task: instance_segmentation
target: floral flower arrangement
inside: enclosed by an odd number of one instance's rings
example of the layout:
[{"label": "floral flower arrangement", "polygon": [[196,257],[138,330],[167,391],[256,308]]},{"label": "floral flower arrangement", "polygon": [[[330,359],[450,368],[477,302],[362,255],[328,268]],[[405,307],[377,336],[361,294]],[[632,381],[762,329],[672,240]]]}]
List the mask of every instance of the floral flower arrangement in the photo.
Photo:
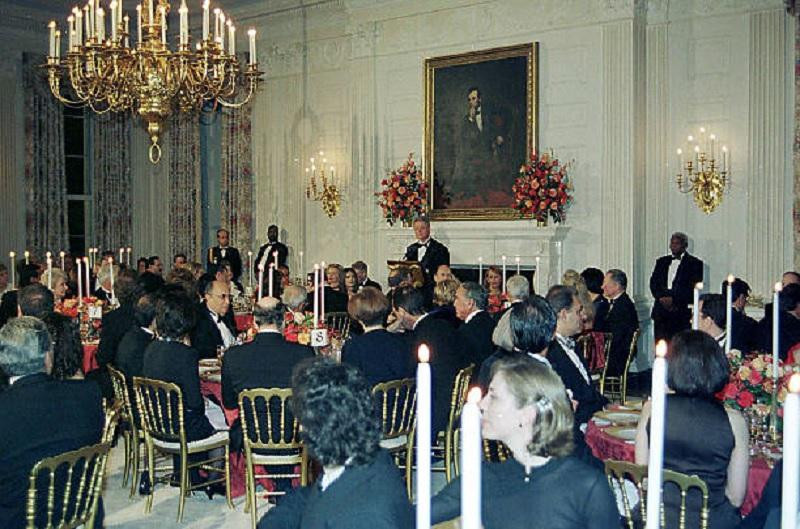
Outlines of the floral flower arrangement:
[{"label": "floral flower arrangement", "polygon": [[571,192],[573,188],[567,174],[568,164],[563,164],[551,154],[545,152],[540,155],[534,150],[528,163],[520,168],[520,174],[512,187],[512,192],[514,196],[513,209],[517,210],[522,218],[534,218],[540,222],[545,222],[549,216],[558,224],[565,220],[566,211],[571,204],[573,199]]},{"label": "floral flower arrangement", "polygon": [[393,170],[381,181],[383,190],[374,194],[379,197],[378,204],[382,211],[383,216],[390,226],[397,222],[409,223],[416,217],[424,212],[427,201],[427,184],[423,179],[422,173],[417,167],[413,159],[413,153],[410,153],[407,161],[402,164],[400,168]]},{"label": "floral flower arrangement", "polygon": [[[727,406],[744,411],[753,408],[763,408],[771,405],[774,382],[772,376],[773,363],[771,354],[759,353],[743,357],[739,351],[734,350],[728,355],[731,370],[729,380],[721,391],[715,396]],[[788,389],[788,379],[793,370],[786,368],[780,360],[778,366],[778,385],[777,398],[779,405],[784,402]]]},{"label": "floral flower arrangement", "polygon": [[73,298],[65,299],[61,302],[57,303],[54,308],[54,311],[59,313],[72,319],[78,318],[79,313],[88,311],[85,307],[91,306],[103,306],[104,302],[95,297],[83,297],[83,306],[80,306],[77,298]]}]

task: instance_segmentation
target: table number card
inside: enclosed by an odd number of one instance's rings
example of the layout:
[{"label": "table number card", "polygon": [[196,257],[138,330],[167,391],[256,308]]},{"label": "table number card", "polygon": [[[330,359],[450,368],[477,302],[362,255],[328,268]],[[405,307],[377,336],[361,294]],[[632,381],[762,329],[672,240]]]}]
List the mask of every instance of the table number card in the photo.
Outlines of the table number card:
[{"label": "table number card", "polygon": [[313,347],[320,347],[327,346],[329,342],[328,339],[327,329],[312,329],[311,332],[311,341],[310,345]]},{"label": "table number card", "polygon": [[102,317],[102,307],[98,306],[90,305],[88,308],[89,319],[101,319]]}]

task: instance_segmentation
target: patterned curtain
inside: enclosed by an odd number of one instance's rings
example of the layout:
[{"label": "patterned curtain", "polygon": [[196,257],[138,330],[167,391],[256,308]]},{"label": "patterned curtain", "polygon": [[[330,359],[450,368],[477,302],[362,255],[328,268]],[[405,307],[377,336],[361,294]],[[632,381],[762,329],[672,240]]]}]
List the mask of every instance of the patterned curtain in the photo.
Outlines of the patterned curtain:
[{"label": "patterned curtain", "polygon": [[23,58],[23,82],[25,98],[25,176],[27,248],[37,255],[42,255],[47,251],[57,251],[67,247],[68,239],[66,184],[64,161],[64,141],[63,106],[51,93],[44,71],[39,66],[46,61],[43,55],[24,53]]},{"label": "patterned curtain", "polygon": [[129,113],[109,113],[101,115],[92,115],[94,124],[93,156],[94,172],[92,189],[94,204],[94,214],[93,218],[96,236],[101,248],[114,249],[131,246],[133,229],[132,222],[131,155],[131,124],[132,118]]},{"label": "patterned curtain", "polygon": [[170,200],[169,222],[170,226],[170,256],[180,252],[187,254],[190,260],[200,261],[202,228],[200,144],[199,121],[197,114],[179,112],[170,117],[169,128]]},{"label": "patterned curtain", "polygon": [[231,245],[241,249],[244,258],[247,250],[252,249],[253,239],[254,184],[252,167],[251,126],[252,106],[249,104],[239,109],[223,108],[222,117],[220,204],[220,224],[230,229]]}]

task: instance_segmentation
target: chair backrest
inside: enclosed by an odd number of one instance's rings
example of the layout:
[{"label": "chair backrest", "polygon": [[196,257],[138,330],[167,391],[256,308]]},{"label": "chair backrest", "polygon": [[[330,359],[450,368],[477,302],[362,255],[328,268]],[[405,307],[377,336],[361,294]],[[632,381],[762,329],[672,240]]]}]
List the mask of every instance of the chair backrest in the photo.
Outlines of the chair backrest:
[{"label": "chair backrest", "polygon": [[[627,381],[629,369],[632,362],[636,355],[638,339],[641,331],[638,327],[632,335],[623,372],[618,376],[611,376],[607,375],[608,361],[603,371],[600,386],[600,390],[602,394],[612,400],[617,400],[624,402],[627,396]],[[606,342],[610,347],[610,340]]]},{"label": "chair backrest", "polygon": [[[620,493],[623,504],[627,528],[632,529],[636,526],[632,510],[636,503],[629,495],[625,485],[626,480],[631,481],[635,486],[639,497],[638,502],[641,520],[646,521],[647,512],[645,488],[643,484],[647,475],[647,466],[634,464],[629,462],[609,460],[605,462],[605,472],[612,489],[617,489]],[[698,489],[702,496],[702,500],[699,513],[700,521],[699,525],[701,529],[707,529],[709,512],[708,505],[709,494],[707,485],[698,475],[688,475],[664,468],[662,475],[663,485],[674,484],[680,493],[680,504],[678,514],[678,529],[686,529],[687,501],[687,495],[691,489]],[[664,506],[662,501],[660,527],[666,527],[666,518]]]},{"label": "chair backrest", "polygon": [[179,386],[173,383],[141,377],[134,377],[133,381],[137,404],[144,432],[162,441],[186,443],[185,432],[182,393]]},{"label": "chair backrest", "polygon": [[330,312],[325,314],[325,323],[327,328],[338,332],[342,340],[346,340],[349,336],[351,324],[351,318],[347,312]]},{"label": "chair backrest", "polygon": [[451,395],[451,402],[448,420],[448,430],[452,432],[456,428],[458,427],[457,423],[459,419],[461,411],[466,400],[467,394],[475,366],[472,364],[458,372],[454,380]]},{"label": "chair backrest", "polygon": [[[606,364],[613,335],[609,332],[594,331],[582,335],[576,339],[576,351],[580,352],[590,372],[602,372]],[[598,346],[598,342],[602,335],[602,351]]]},{"label": "chair backrest", "polygon": [[140,426],[134,423],[138,416],[134,411],[134,406],[132,402],[132,394],[129,392],[128,383],[123,373],[109,364],[107,367],[111,380],[115,397],[115,402],[119,403],[122,407],[121,419],[125,420],[131,423],[131,428],[135,430]]},{"label": "chair backrest", "polygon": [[101,494],[105,467],[110,444],[105,442],[41,460],[31,469],[26,510],[27,529],[69,529],[83,525],[90,527],[95,515],[99,498]]},{"label": "chair backrest", "polygon": [[384,439],[389,439],[409,435],[414,424],[416,413],[416,381],[413,377],[376,384],[371,391],[380,410],[383,435]]},{"label": "chair backrest", "polygon": [[105,420],[101,440],[104,443],[111,443],[113,440],[116,428],[122,413],[122,406],[118,403],[114,403],[114,404],[104,409],[105,413]]},{"label": "chair backrest", "polygon": [[288,388],[260,388],[240,391],[238,399],[240,420],[242,427],[244,444],[247,449],[292,449],[301,448],[298,421],[294,418],[291,408],[292,389]]},{"label": "chair backrest", "polygon": [[484,460],[492,462],[503,462],[509,459],[512,455],[510,451],[505,444],[500,441],[485,439],[483,439],[483,446]]}]

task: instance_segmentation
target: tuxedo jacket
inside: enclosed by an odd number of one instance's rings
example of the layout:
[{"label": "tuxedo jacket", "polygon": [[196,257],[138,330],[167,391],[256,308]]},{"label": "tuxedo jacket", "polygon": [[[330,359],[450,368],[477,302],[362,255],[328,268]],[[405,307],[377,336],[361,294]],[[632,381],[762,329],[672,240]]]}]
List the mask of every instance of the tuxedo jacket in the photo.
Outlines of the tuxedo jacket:
[{"label": "tuxedo jacket", "polygon": [[492,337],[496,322],[492,316],[486,311],[480,311],[473,316],[468,323],[464,323],[459,327],[457,331],[460,342],[460,347],[468,362],[475,364],[477,370],[480,367],[481,363],[494,352],[494,345],[492,341]]},{"label": "tuxedo jacket", "polygon": [[125,376],[129,383],[132,384],[132,378],[138,376],[142,376],[145,352],[146,349],[155,337],[138,326],[134,326],[126,332],[119,345],[115,365]]},{"label": "tuxedo jacket", "polygon": [[231,264],[231,270],[233,274],[233,280],[238,282],[242,272],[242,260],[238,249],[233,247],[229,246],[224,249],[224,257],[223,254],[223,249],[218,246],[216,246],[209,249],[207,260],[207,270],[211,270],[223,260],[229,261]]},{"label": "tuxedo jacket", "polygon": [[238,409],[238,395],[243,389],[266,388],[290,388],[293,369],[300,361],[314,356],[314,352],[310,347],[286,341],[281,333],[258,333],[252,342],[230,348],[224,356],[222,367],[222,395],[224,408]]},{"label": "tuxedo jacket", "polygon": [[[432,278],[439,266],[445,264],[450,265],[450,256],[448,248],[441,243],[430,237],[428,247],[425,254],[420,262],[420,265],[423,271],[426,283],[432,282]],[[411,261],[418,261],[418,250],[420,246],[419,242],[415,242],[407,247],[404,260]]]},{"label": "tuxedo jacket", "polygon": [[274,508],[270,509],[258,523],[258,529],[405,529],[414,526],[413,512],[399,473],[388,453],[380,449],[373,462],[363,465],[346,467],[341,476],[331,483],[326,490],[322,491],[319,482],[313,485],[292,490]]},{"label": "tuxedo jacket", "polygon": [[343,344],[341,355],[341,361],[359,368],[372,386],[378,383],[401,379],[415,376],[410,346],[405,336],[401,334],[391,333],[382,328],[356,336],[353,336]]},{"label": "tuxedo jacket", "polygon": [[25,512],[29,475],[35,463],[43,459],[100,442],[104,421],[100,391],[95,383],[87,381],[57,381],[43,373],[22,377],[0,394],[0,484],[0,527],[7,529],[22,529],[25,525]]},{"label": "tuxedo jacket", "polygon": [[[703,281],[703,261],[685,252],[684,253],[671,286],[667,284],[669,267],[673,259],[671,254],[658,258],[650,278],[650,290],[655,300],[651,315],[655,319],[685,318],[690,311],[687,306],[693,302],[693,291],[695,284]],[[658,302],[658,298],[670,295],[673,299],[673,305],[677,310],[673,312],[668,311]]]},{"label": "tuxedo jacket", "polygon": [[623,292],[615,301],[601,305],[601,309],[595,319],[595,330],[612,333],[612,339],[606,371],[608,375],[617,376],[622,375],[629,352],[631,341],[634,333],[638,327],[638,316],[634,304],[627,293]]},{"label": "tuxedo jacket", "polygon": [[359,285],[358,286],[358,290],[360,290],[365,287],[371,287],[375,288],[380,291],[382,291],[382,288],[380,284],[368,277],[364,283]]},{"label": "tuxedo jacket", "polygon": [[[343,292],[335,290],[326,285],[323,290],[324,301],[325,305],[325,313],[327,314],[335,312],[347,312],[347,309],[349,298],[347,294]],[[306,306],[308,310],[313,310],[313,300],[314,296],[313,291],[307,294]]]},{"label": "tuxedo jacket", "polygon": [[109,364],[116,364],[116,358],[120,342],[127,331],[136,326],[134,315],[133,305],[126,303],[114,310],[104,314],[101,321],[100,340],[98,347],[97,356],[98,363],[103,369]]},{"label": "tuxedo jacket", "polygon": [[554,339],[548,347],[547,358],[553,369],[559,376],[567,389],[572,392],[572,398],[578,402],[578,406],[575,412],[575,424],[579,425],[585,423],[609,401],[596,390],[590,381],[586,382],[579,369],[571,360],[557,339]]},{"label": "tuxedo jacket", "polygon": [[205,404],[200,389],[200,381],[198,367],[198,354],[196,350],[180,342],[172,341],[155,340],[149,344],[145,352],[142,376],[149,378],[174,383],[180,387],[182,393],[184,414],[184,424],[188,442],[203,439],[214,433],[214,429],[209,422],[205,415]]},{"label": "tuxedo jacket", "polygon": [[259,271],[258,265],[266,252],[269,256],[265,262],[265,278],[269,264],[273,262],[272,253],[276,251],[278,252],[278,266],[286,265],[288,254],[288,250],[287,246],[277,241],[273,243],[267,243],[261,246],[257,254],[256,259],[253,263],[254,274],[257,278]]},{"label": "tuxedo jacket", "polygon": [[[215,321],[213,316],[205,303],[201,303],[196,306],[196,323],[190,335],[192,346],[199,354],[199,358],[216,358],[217,354],[217,347],[223,345],[222,335]],[[237,334],[232,306],[222,318],[223,323],[226,325],[234,336]]]}]

